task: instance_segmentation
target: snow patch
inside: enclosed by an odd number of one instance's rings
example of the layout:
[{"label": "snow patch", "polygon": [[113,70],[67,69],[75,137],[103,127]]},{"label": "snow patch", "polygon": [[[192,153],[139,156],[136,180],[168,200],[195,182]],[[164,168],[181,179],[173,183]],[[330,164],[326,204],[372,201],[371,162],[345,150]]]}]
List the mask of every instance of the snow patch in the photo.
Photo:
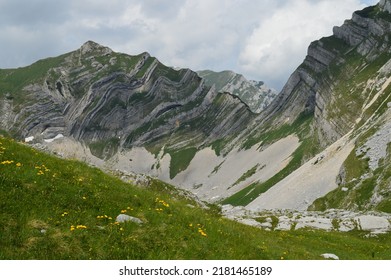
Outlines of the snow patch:
[{"label": "snow patch", "polygon": [[56,135],[54,138],[46,139],[43,140],[47,143],[51,143],[56,140],[59,139],[63,138],[64,136],[63,134],[60,134]]}]

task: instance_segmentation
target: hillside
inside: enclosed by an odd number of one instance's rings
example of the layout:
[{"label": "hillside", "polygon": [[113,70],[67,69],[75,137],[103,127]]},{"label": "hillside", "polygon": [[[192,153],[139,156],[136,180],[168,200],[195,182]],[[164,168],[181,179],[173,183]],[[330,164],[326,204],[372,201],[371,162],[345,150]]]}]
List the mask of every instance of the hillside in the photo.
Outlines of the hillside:
[{"label": "hillside", "polygon": [[[223,218],[215,206],[202,207],[183,192],[179,192],[170,185],[151,179],[147,185],[137,187],[76,161],[63,160],[41,152],[6,138],[0,137],[0,247],[0,259],[254,259],[322,259],[321,254],[334,253],[341,259],[391,259],[390,234],[367,238],[365,232],[357,232],[343,233],[307,230],[303,229],[295,231],[267,231],[248,226]],[[133,217],[135,222],[116,222],[116,217],[121,214]]]}]

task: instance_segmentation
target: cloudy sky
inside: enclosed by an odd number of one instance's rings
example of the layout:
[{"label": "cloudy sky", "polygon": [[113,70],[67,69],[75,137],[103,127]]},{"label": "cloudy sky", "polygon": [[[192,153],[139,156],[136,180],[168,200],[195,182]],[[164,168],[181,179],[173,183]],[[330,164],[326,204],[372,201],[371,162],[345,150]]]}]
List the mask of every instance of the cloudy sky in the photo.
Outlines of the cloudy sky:
[{"label": "cloudy sky", "polygon": [[379,0],[104,0],[0,0],[0,68],[11,68],[29,65],[38,59],[57,55],[77,49],[87,40],[93,40],[114,50],[132,55],[147,51],[168,66],[185,67],[195,70],[210,69],[215,71],[230,70],[243,74],[250,79],[262,80],[276,89],[281,89],[291,73],[303,60],[310,42],[324,36],[331,35],[333,26],[342,24],[345,19],[351,18],[352,12],[377,3]]}]

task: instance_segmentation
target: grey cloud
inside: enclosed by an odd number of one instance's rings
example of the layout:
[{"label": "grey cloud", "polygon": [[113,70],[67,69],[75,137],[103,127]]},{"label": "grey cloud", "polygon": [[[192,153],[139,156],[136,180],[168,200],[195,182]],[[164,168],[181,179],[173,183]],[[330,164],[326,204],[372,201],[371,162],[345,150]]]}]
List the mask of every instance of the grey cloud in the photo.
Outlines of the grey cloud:
[{"label": "grey cloud", "polygon": [[11,1],[1,0],[0,5],[0,23],[3,25],[22,26],[31,29],[43,25],[59,24],[69,17],[69,5],[68,1],[33,0],[29,1],[15,0]]},{"label": "grey cloud", "polygon": [[[147,51],[167,65],[190,68],[196,70],[209,68],[218,71],[229,69],[243,74],[248,78],[262,80],[271,85],[280,88],[294,69],[302,61],[308,42],[300,46],[301,52],[290,52],[292,48],[283,43],[265,47],[274,40],[273,36],[287,36],[288,43],[293,33],[288,31],[283,34],[269,29],[280,28],[284,21],[271,22],[274,14],[281,10],[289,10],[295,2],[303,3],[311,0],[264,0],[260,1],[246,0],[174,0],[170,1],[148,0],[62,0],[58,1],[46,0],[14,1],[0,0],[0,40],[2,44],[0,55],[0,68],[6,68],[27,65],[41,58],[57,55],[76,49],[87,40],[94,40],[115,50],[131,54],[136,54]],[[337,2],[359,4],[360,0],[346,0]],[[271,53],[258,56],[259,49],[263,49]],[[317,0],[315,4],[327,1]],[[333,26],[326,26],[330,32]],[[286,59],[293,60],[288,64]],[[319,21],[318,25],[326,25]],[[296,35],[296,40],[302,40]],[[337,4],[346,7],[347,5]],[[306,18],[301,19],[306,22]]]}]

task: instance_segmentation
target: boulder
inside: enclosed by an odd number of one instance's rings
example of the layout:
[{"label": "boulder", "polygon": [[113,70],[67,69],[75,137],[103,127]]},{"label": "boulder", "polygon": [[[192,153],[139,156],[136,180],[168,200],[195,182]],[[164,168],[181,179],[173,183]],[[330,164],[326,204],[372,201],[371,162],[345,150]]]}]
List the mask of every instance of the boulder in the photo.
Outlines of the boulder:
[{"label": "boulder", "polygon": [[322,254],[321,256],[326,259],[330,259],[339,260],[339,257],[334,254],[328,253],[324,253],[326,254]]},{"label": "boulder", "polygon": [[144,222],[138,218],[134,217],[124,214],[119,214],[116,218],[116,222],[123,223],[127,222],[131,222],[139,224],[141,224]]}]

